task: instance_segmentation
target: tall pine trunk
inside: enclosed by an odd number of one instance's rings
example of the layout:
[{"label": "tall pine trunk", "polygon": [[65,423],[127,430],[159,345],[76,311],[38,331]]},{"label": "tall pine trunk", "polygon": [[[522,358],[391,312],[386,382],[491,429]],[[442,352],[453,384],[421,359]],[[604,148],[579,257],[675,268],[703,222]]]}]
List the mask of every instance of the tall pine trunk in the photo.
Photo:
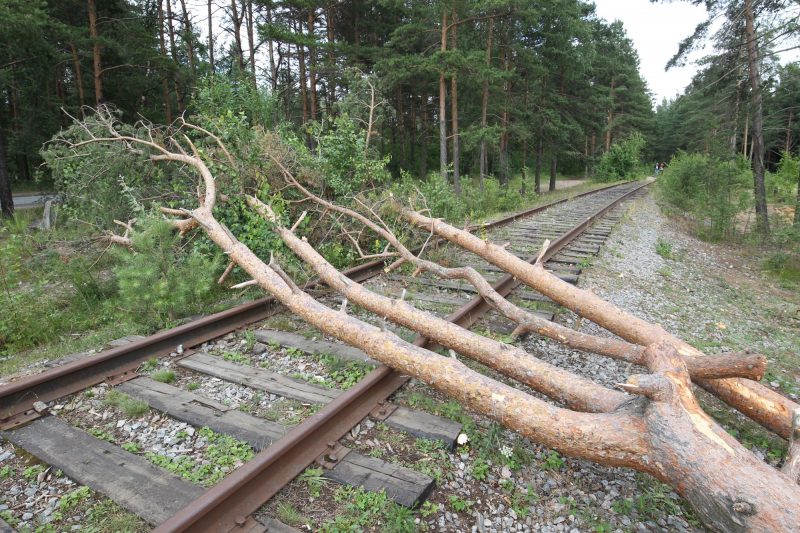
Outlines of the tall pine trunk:
[{"label": "tall pine trunk", "polygon": [[[170,53],[176,69],[179,65],[179,60],[177,52],[173,22],[172,6],[172,0],[166,0],[166,18],[167,28],[170,45]],[[185,110],[185,100],[183,88],[181,87],[176,75],[176,70],[170,69],[170,76],[174,85],[176,94],[179,113],[183,114]]]},{"label": "tall pine trunk", "polygon": [[753,136],[752,164],[754,175],[754,188],[757,228],[759,232],[766,235],[770,233],[766,199],[764,162],[765,152],[763,134],[763,108],[758,55],[754,23],[753,0],[744,0],[744,12],[746,25],[749,77],[752,91],[753,125],[752,138]]},{"label": "tall pine trunk", "polygon": [[534,177],[534,189],[536,194],[540,194],[541,190],[541,180],[542,160],[544,153],[544,145],[542,133],[542,128],[540,128],[537,148],[535,168]]},{"label": "tall pine trunk", "polygon": [[182,12],[182,23],[183,37],[186,47],[188,63],[193,74],[196,74],[196,65],[194,51],[194,38],[188,13],[185,0],[180,0]]},{"label": "tall pine trunk", "polygon": [[208,26],[208,41],[209,57],[210,69],[213,74],[215,67],[214,50],[213,27],[212,4],[212,0],[208,0],[207,6]]},{"label": "tall pine trunk", "polygon": [[[448,164],[447,149],[446,99],[446,90],[445,69],[441,65],[439,79],[439,118],[440,172],[443,180],[447,182],[447,168]],[[443,5],[442,12],[441,37],[441,44],[440,49],[443,57],[447,47],[447,9]]]},{"label": "tall pine trunk", "polygon": [[[168,76],[167,76],[162,73],[161,77],[162,83],[162,95],[166,119],[168,124],[171,124],[173,120],[171,104],[171,100]],[[159,43],[162,56],[167,57],[166,47],[164,33],[164,21],[163,4],[162,0],[158,0],[157,6],[159,25]]]},{"label": "tall pine trunk", "polygon": [[549,191],[556,191],[557,162],[557,154],[558,146],[551,146],[551,163],[550,168],[549,187]]},{"label": "tall pine trunk", "polygon": [[[317,82],[316,63],[316,46],[309,45],[309,79],[310,101],[310,106],[311,120],[316,121],[318,108]],[[315,38],[314,26],[315,20],[315,11],[313,8],[308,11],[307,26],[310,42],[314,42]]]},{"label": "tall pine trunk", "polygon": [[237,0],[231,0],[231,17],[233,25],[233,31],[235,46],[236,59],[240,75],[243,75],[245,71],[243,49],[241,34],[241,27],[242,21],[238,11]]},{"label": "tall pine trunk", "polygon": [[483,80],[483,84],[481,114],[481,131],[479,171],[480,187],[484,188],[484,181],[488,165],[488,153],[487,146],[486,131],[488,124],[489,80],[489,70],[491,67],[491,60],[492,42],[494,19],[490,18],[488,22],[486,57],[486,73]]},{"label": "tall pine trunk", "polygon": [[[452,140],[453,182],[456,195],[460,195],[461,191],[460,174],[460,150],[458,120],[457,73],[453,72],[451,79],[451,108]],[[451,50],[455,51],[457,48],[457,35],[456,30],[457,26],[457,14],[453,8],[452,17],[452,29],[450,37],[451,43]]]},{"label": "tall pine trunk", "polygon": [[249,52],[250,69],[252,77],[252,84],[254,88],[257,88],[256,70],[255,49],[254,28],[252,0],[246,0],[246,8],[247,20],[246,24]]},{"label": "tall pine trunk", "polygon": [[76,86],[78,95],[81,116],[83,116],[83,108],[85,104],[85,96],[83,82],[82,70],[78,54],[77,49],[73,42],[69,42],[70,47]]},{"label": "tall pine trunk", "polygon": [[[270,81],[273,95],[277,92],[278,70],[274,55],[274,46],[273,39],[270,34],[267,38],[270,72]],[[272,10],[268,7],[266,11],[267,25],[271,25],[272,21]]]},{"label": "tall pine trunk", "polygon": [[605,151],[608,152],[610,148],[612,140],[612,136],[614,113],[613,109],[614,109],[615,84],[615,80],[612,78],[610,86],[610,102],[608,111],[607,116],[607,127],[605,141]]},{"label": "tall pine trunk", "polygon": [[103,101],[103,86],[101,56],[101,49],[97,27],[97,16],[95,0],[88,0],[89,31],[92,42],[93,66],[93,71],[95,103],[98,107]]}]

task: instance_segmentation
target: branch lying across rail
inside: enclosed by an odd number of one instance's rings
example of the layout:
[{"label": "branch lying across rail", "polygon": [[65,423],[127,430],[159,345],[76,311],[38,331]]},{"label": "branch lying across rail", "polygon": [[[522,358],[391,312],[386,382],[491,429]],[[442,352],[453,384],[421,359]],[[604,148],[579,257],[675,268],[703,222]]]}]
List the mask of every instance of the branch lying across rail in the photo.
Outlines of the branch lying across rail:
[{"label": "branch lying across rail", "polygon": [[[712,359],[687,343],[668,333],[660,326],[646,322],[604,300],[593,293],[567,283],[545,270],[542,264],[532,264],[517,257],[503,248],[437,219],[430,218],[400,205],[399,210],[406,220],[423,229],[429,231],[479,256],[517,278],[523,283],[547,296],[557,303],[592,321],[628,341],[642,346],[668,341],[687,362],[694,358]],[[697,379],[695,382],[750,418],[783,437],[788,439],[791,432],[792,414],[799,405],[754,381],[737,378],[720,379]]]},{"label": "branch lying across rail", "polygon": [[314,269],[321,280],[340,293],[349,301],[433,340],[444,346],[484,364],[575,410],[590,412],[611,412],[619,408],[630,397],[538,359],[518,348],[471,332],[433,314],[421,310],[399,299],[392,299],[373,292],[344,276],[321,256],[310,244],[296,235],[290,230],[277,224],[277,218],[268,206],[254,197],[247,197],[247,203],[262,216],[276,224],[276,230],[284,242],[293,252]]},{"label": "branch lying across rail", "polygon": [[[426,271],[442,279],[460,279],[470,283],[488,304],[518,325],[516,333],[535,332],[575,349],[594,353],[640,365],[643,365],[643,347],[622,340],[586,334],[542,318],[521,308],[499,294],[485,278],[472,267],[448,268],[432,261],[424,260],[409,250],[385,224],[380,224],[358,212],[326,200],[314,194],[302,185],[278,159],[272,156],[273,162],[278,166],[287,182],[299,191],[308,199],[330,211],[341,213],[359,222],[387,241],[401,255],[401,260],[417,267],[417,272]],[[722,358],[688,363],[690,375],[695,378],[743,377],[760,379],[766,368],[766,358],[756,354],[729,354]]]}]

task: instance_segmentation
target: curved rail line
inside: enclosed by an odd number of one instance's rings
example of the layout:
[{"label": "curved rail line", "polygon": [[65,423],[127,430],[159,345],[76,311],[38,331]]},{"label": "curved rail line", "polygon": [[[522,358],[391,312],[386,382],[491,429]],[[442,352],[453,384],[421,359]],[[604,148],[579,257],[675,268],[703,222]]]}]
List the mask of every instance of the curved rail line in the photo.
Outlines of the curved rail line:
[{"label": "curved rail line", "polygon": [[[381,364],[354,386],[337,397],[213,487],[208,489],[155,529],[159,532],[188,531],[266,531],[265,527],[254,519],[252,514],[307,467],[332,450],[336,442],[410,379]],[[280,308],[271,296],[155,334],[147,338],[13,382],[0,388],[0,429],[16,427],[40,416],[33,404],[51,401],[105,381],[113,384],[135,376],[135,370],[146,360],[175,352],[178,346],[188,349],[270,316]],[[650,183],[616,184],[576,195],[470,228],[496,228],[578,198],[620,188],[624,191],[552,242],[544,257],[550,260],[610,211]],[[491,308],[479,295],[446,317],[451,321],[468,328]],[[385,265],[384,261],[372,261],[343,272],[353,280],[363,281],[381,274]],[[493,284],[499,294],[508,295],[520,283],[509,275],[505,275]],[[413,343],[418,346],[434,348],[427,338],[418,336]],[[318,279],[307,283],[306,289],[319,285]],[[536,255],[527,260],[536,261]]]}]

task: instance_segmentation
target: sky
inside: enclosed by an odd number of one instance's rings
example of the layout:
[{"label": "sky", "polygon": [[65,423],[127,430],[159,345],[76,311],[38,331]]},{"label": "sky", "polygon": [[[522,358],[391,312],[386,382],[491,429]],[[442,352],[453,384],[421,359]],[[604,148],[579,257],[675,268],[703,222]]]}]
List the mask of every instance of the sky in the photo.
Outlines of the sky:
[{"label": "sky", "polygon": [[632,40],[640,58],[640,71],[647,82],[649,90],[653,93],[655,102],[660,103],[663,97],[670,99],[681,93],[691,80],[698,68],[689,61],[685,67],[674,67],[665,72],[665,66],[678,50],[678,43],[692,33],[697,25],[706,19],[706,9],[702,6],[692,6],[687,2],[653,3],[649,0],[594,0],[597,14],[610,22],[616,20],[622,21],[628,36]]}]

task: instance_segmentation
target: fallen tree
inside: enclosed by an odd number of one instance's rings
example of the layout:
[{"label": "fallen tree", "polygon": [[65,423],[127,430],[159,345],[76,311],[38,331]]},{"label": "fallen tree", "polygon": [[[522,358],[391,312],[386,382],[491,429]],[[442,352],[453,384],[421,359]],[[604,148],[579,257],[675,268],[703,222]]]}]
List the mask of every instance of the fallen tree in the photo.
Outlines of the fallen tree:
[{"label": "fallen tree", "polygon": [[[620,345],[622,352],[630,353],[647,372],[631,375],[621,387],[627,394],[607,388],[547,364],[517,348],[479,336],[413,307],[405,301],[379,295],[342,275],[307,242],[295,233],[298,223],[283,225],[268,203],[255,197],[248,198],[250,206],[271,221],[287,246],[333,288],[346,298],[339,309],[330,309],[299,288],[273,258],[265,262],[244,245],[214,215],[218,185],[203,156],[190,139],[179,132],[155,137],[148,132],[142,138],[118,134],[110,117],[102,114],[108,133],[98,137],[87,128],[87,139],[69,144],[76,150],[88,143],[123,143],[154,162],[170,162],[189,166],[200,176],[202,201],[192,209],[180,210],[179,228],[196,223],[229,258],[251,276],[253,281],[293,312],[323,332],[361,349],[376,359],[447,394],[472,409],[493,418],[531,440],[571,456],[646,472],[671,485],[692,504],[702,520],[710,527],[725,531],[792,531],[800,521],[800,487],[797,483],[798,442],[793,438],[784,472],[764,463],[721,428],[700,408],[692,392],[692,375],[717,377],[753,376],[753,364],[764,363],[743,357],[743,364],[736,358],[690,367],[699,352],[644,321],[634,323],[652,333],[623,336],[633,348]],[[553,404],[470,369],[456,358],[443,356],[405,341],[382,325],[374,326],[347,313],[347,300],[374,311],[381,319],[404,325],[533,388],[566,407]],[[548,297],[568,303],[581,314],[610,329],[617,326],[587,308],[611,304],[556,284]],[[392,234],[397,255],[407,261],[446,277],[449,273],[410,254]],[[467,271],[460,274],[485,290],[484,280]],[[525,267],[550,276],[539,262]],[[517,313],[488,292],[497,307]],[[479,239],[481,247],[504,250]],[[444,225],[428,219],[431,229]],[[383,221],[372,221],[390,233]],[[457,245],[464,236],[453,232]]]}]

